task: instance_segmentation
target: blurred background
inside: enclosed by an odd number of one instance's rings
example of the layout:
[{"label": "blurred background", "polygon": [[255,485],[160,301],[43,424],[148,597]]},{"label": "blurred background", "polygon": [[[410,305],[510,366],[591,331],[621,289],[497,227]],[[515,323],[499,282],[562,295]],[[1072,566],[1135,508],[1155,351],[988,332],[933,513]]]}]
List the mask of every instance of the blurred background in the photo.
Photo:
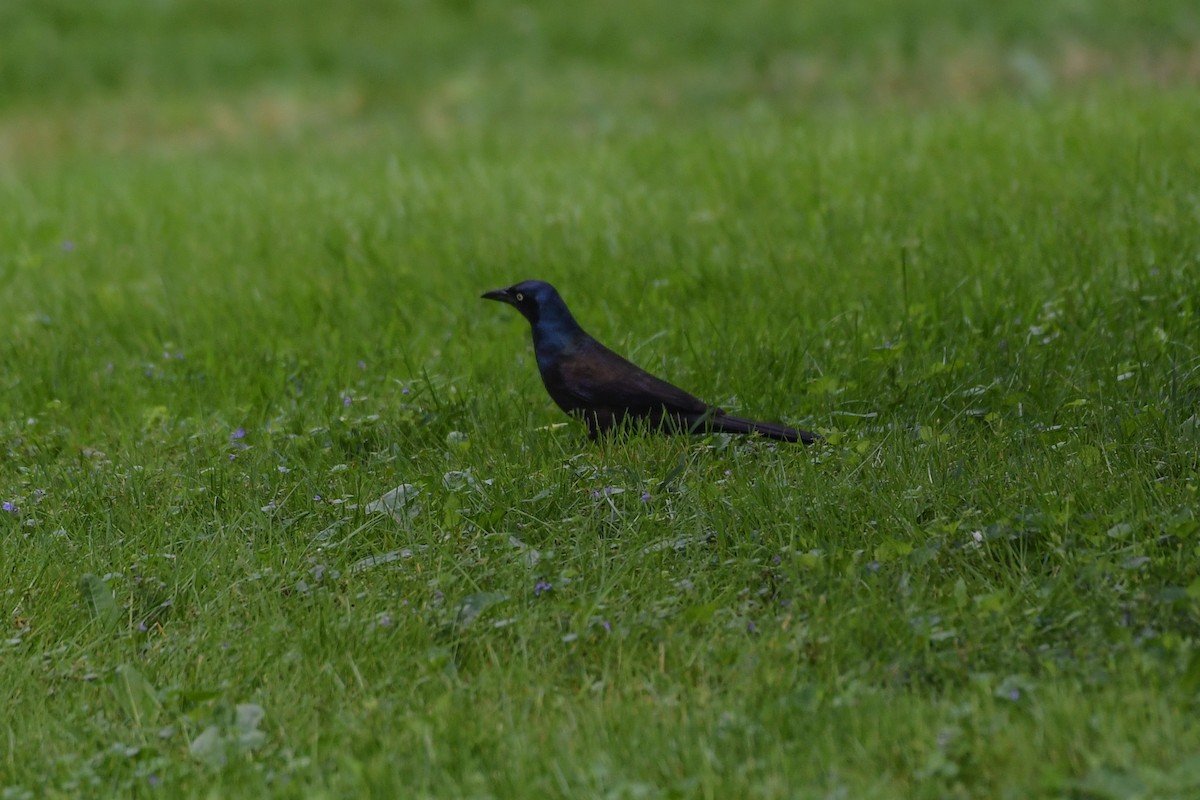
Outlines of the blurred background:
[{"label": "blurred background", "polygon": [[488,0],[363,0],[334,4],[312,0],[43,0],[0,4],[0,159],[9,164],[79,150],[118,151],[147,147],[193,149],[253,141],[286,142],[312,137],[343,139],[352,147],[377,136],[490,141],[545,135],[589,136],[648,127],[728,122],[764,110],[783,115],[827,115],[854,109],[917,109],[1010,96],[1035,101],[1108,83],[1146,89],[1195,85],[1200,77],[1200,11],[1193,0],[1075,0],[976,2],[953,0],[746,2],[499,2]]}]

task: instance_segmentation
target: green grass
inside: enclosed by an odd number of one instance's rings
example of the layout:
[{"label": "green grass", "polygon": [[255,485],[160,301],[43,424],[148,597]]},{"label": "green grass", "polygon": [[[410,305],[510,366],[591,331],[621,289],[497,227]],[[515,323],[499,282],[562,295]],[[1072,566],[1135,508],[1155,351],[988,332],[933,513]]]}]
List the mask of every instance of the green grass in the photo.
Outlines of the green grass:
[{"label": "green grass", "polygon": [[[665,4],[507,5],[362,3],[343,16],[325,4],[45,3],[0,11],[0,332],[0,625],[0,797],[221,796],[1064,798],[1193,797],[1200,789],[1200,561],[1200,310],[1200,147],[1196,135],[1196,13],[1191,4],[972,3],[695,5],[689,15]],[[643,365],[729,410],[822,430],[828,442],[810,449],[723,438],[625,438],[593,444],[544,395],[523,319],[478,293],[531,276],[554,281],[587,329]],[[368,506],[405,483],[416,496],[393,517]]]}]

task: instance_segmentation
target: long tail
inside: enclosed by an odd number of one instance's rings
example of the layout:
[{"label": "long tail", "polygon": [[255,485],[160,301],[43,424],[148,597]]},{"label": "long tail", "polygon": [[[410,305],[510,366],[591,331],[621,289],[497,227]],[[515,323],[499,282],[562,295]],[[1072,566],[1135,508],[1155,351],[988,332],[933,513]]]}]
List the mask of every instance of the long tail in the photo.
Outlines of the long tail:
[{"label": "long tail", "polygon": [[808,431],[794,429],[780,424],[748,420],[724,414],[717,414],[707,421],[706,428],[712,431],[739,434],[757,434],[770,439],[788,442],[800,442],[807,445],[816,442],[821,438],[818,434]]}]

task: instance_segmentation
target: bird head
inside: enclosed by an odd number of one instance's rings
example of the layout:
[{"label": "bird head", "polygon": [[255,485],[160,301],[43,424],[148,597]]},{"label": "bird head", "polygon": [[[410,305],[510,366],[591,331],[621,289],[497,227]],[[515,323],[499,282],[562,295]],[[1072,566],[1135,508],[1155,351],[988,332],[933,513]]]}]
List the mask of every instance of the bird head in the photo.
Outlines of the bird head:
[{"label": "bird head", "polygon": [[563,315],[570,320],[570,314],[555,288],[551,284],[537,280],[527,280],[505,288],[488,291],[480,296],[484,299],[489,299],[507,303],[513,306],[535,327],[543,317],[555,317]]}]

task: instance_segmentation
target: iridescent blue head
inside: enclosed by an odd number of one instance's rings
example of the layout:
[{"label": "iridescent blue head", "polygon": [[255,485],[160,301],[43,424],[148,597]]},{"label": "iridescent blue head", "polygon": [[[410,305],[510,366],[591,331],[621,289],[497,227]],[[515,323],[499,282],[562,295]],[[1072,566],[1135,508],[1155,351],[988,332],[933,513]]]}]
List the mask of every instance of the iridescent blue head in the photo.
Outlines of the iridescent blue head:
[{"label": "iridescent blue head", "polygon": [[576,321],[554,287],[550,284],[540,280],[527,280],[509,287],[483,293],[482,298],[500,301],[514,306],[531,323],[535,351],[540,366],[545,368],[557,355],[577,348],[588,338]]},{"label": "iridescent blue head", "polygon": [[529,321],[535,332],[541,329],[547,331],[558,328],[564,330],[578,328],[577,324],[555,288],[549,283],[538,280],[527,280],[502,289],[487,291],[480,297],[507,303],[515,307]]}]

